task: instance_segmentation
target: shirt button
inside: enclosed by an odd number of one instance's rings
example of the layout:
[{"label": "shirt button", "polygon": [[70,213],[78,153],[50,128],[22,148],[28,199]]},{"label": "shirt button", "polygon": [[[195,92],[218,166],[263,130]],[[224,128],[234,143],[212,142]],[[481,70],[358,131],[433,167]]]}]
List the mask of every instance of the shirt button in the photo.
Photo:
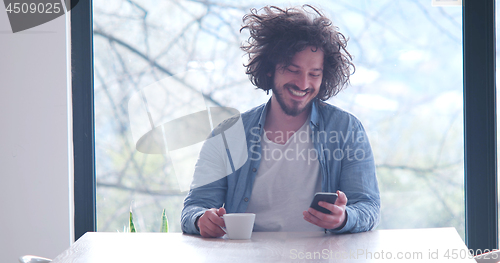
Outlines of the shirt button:
[{"label": "shirt button", "polygon": [[252,171],[255,172],[258,170],[255,168],[253,168]]},{"label": "shirt button", "polygon": [[248,198],[244,198],[244,201],[247,202],[248,202],[249,199]]}]

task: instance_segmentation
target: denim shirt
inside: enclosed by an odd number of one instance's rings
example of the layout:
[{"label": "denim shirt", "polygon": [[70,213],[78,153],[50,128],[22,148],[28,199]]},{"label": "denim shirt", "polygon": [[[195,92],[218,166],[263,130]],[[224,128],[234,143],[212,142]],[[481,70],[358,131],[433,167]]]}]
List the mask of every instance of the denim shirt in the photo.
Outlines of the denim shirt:
[{"label": "denim shirt", "polygon": [[[359,120],[349,113],[329,104],[316,100],[312,104],[310,120],[311,138],[317,153],[316,157],[320,164],[322,192],[335,192],[339,190],[345,193],[348,200],[346,208],[347,220],[344,228],[327,230],[333,233],[352,233],[369,231],[378,225],[380,214],[380,199],[373,155],[365,130]],[[207,209],[225,207],[227,213],[241,213],[246,211],[251,195],[254,180],[260,165],[261,149],[260,142],[263,135],[266,113],[269,107],[269,102],[232,118],[242,118],[248,151],[248,158],[240,168],[235,170],[231,161],[231,166],[233,170],[228,172],[229,176],[217,175],[219,179],[207,184],[191,189],[185,199],[181,217],[181,225],[183,233],[199,234],[199,230],[195,226],[196,219],[204,213]],[[208,159],[213,159],[214,153],[202,154],[209,151],[204,144],[195,168],[194,178],[201,177],[209,173],[222,173],[227,170],[221,162],[208,160],[201,156],[210,156]]]}]

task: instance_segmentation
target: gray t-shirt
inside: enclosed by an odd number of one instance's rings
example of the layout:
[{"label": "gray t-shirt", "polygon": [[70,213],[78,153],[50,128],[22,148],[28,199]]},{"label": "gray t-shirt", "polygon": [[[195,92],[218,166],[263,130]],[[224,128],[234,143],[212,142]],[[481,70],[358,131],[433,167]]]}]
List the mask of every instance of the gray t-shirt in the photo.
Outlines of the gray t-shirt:
[{"label": "gray t-shirt", "polygon": [[246,213],[256,213],[254,231],[322,231],[323,229],[304,220],[302,212],[308,209],[315,193],[321,191],[320,166],[310,135],[309,120],[307,120],[301,128],[291,136],[285,144],[278,144],[269,140],[265,134],[262,141],[262,159],[253,186],[252,193]]}]

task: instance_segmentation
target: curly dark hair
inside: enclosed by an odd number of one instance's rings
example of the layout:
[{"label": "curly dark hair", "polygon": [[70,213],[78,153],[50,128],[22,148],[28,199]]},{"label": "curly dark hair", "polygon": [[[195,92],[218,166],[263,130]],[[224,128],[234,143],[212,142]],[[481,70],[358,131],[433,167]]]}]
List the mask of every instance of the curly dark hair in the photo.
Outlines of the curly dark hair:
[{"label": "curly dark hair", "polygon": [[257,88],[267,91],[273,88],[273,77],[277,65],[282,63],[285,67],[289,66],[294,55],[309,46],[313,46],[320,49],[324,52],[323,78],[319,93],[317,97],[323,101],[335,95],[344,88],[349,81],[349,77],[355,68],[352,62],[352,57],[346,49],[347,39],[339,32],[337,27],[333,26],[332,22],[317,9],[309,5],[284,9],[273,6],[266,6],[259,10],[251,9],[249,14],[243,17],[244,25],[240,31],[248,29],[250,33],[249,39],[241,47],[249,56],[249,63],[244,65],[251,81]]}]

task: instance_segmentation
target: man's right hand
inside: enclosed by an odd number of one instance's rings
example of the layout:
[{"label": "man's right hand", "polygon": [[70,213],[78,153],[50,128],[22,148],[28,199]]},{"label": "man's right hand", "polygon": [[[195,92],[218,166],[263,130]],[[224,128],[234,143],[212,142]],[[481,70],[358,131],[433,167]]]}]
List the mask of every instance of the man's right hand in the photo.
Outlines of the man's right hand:
[{"label": "man's right hand", "polygon": [[221,237],[226,233],[220,228],[225,226],[225,224],[222,215],[226,214],[225,208],[222,207],[218,209],[214,208],[205,211],[205,213],[197,220],[197,225],[200,231],[201,236],[206,237]]}]

